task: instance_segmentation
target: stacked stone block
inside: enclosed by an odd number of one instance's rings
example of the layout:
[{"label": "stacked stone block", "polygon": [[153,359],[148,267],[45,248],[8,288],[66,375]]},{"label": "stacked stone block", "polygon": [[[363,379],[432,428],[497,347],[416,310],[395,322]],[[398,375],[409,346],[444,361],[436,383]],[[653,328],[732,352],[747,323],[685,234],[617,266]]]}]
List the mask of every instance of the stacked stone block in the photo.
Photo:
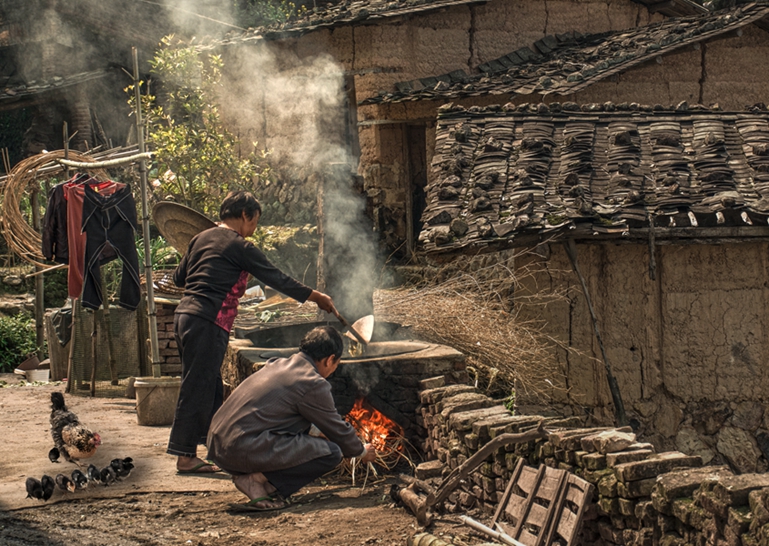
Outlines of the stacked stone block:
[{"label": "stacked stone block", "polygon": [[437,386],[429,380],[423,382],[420,413],[427,433],[423,446],[427,459],[434,459],[417,467],[417,477],[423,479],[444,476],[467,460],[490,440],[500,434],[521,432],[534,428],[542,419],[551,433],[548,439],[504,446],[491,455],[448,499],[444,507],[449,511],[465,511],[477,508],[488,514],[493,513],[508,483],[519,458],[523,457],[528,465],[535,466],[542,464],[574,473],[594,485],[594,498],[586,513],[580,543],[600,546],[619,545],[652,545],[655,537],[663,535],[652,501],[652,494],[659,476],[674,470],[702,466],[701,458],[677,452],[656,453],[652,445],[638,442],[629,428],[582,428],[577,418],[562,419],[535,415],[513,415],[498,401],[492,400],[466,385]]},{"label": "stacked stone block", "polygon": [[652,503],[641,511],[644,525],[653,529],[654,540],[648,544],[671,546],[695,545],[730,546],[769,546],[769,474],[753,474],[734,475],[727,466],[712,466],[690,471],[671,472],[660,477],[652,493]]},{"label": "stacked stone block", "polygon": [[182,370],[181,360],[178,351],[177,344],[174,337],[174,315],[177,303],[156,303],[156,313],[158,337],[158,344],[162,375],[180,375]]}]

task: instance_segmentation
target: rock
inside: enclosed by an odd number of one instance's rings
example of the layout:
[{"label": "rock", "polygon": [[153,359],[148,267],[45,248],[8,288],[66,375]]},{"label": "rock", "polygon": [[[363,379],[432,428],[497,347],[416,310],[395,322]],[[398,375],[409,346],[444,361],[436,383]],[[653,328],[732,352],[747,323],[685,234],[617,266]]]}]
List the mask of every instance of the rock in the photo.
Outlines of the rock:
[{"label": "rock", "polygon": [[493,405],[497,405],[497,402],[479,393],[462,393],[442,400],[436,406],[441,415],[444,419],[448,419],[452,413],[488,407]]},{"label": "rock", "polygon": [[651,494],[656,481],[656,477],[647,479],[624,483],[619,482],[617,486],[618,490],[618,494],[623,498],[636,498],[649,497]]},{"label": "rock", "polygon": [[615,430],[611,430],[600,433],[594,438],[593,442],[598,452],[603,454],[619,452],[624,450],[636,442],[636,437],[634,433],[626,432],[622,432]]},{"label": "rock", "polygon": [[511,416],[509,411],[502,404],[491,407],[453,413],[449,419],[449,423],[452,430],[461,431],[467,431],[472,430],[472,424],[477,421],[498,416],[503,417]]},{"label": "rock", "polygon": [[708,404],[696,411],[692,412],[692,425],[699,433],[708,436],[716,434],[726,421],[727,418],[731,415],[731,411],[726,403],[720,402],[721,403]]},{"label": "rock", "polygon": [[440,478],[444,465],[438,460],[434,460],[419,464],[415,470],[415,474],[416,478],[423,480],[431,478]]},{"label": "rock", "polygon": [[749,493],[752,491],[769,487],[769,475],[765,474],[744,474],[737,476],[728,476],[718,481],[713,487],[712,492],[716,499],[720,500],[727,506],[747,506],[749,502]]},{"label": "rock", "polygon": [[469,228],[468,224],[465,220],[458,218],[453,219],[450,224],[450,229],[454,234],[458,236],[462,236],[466,234]]},{"label": "rock", "polygon": [[689,455],[697,455],[701,457],[704,464],[708,464],[715,456],[715,452],[708,447],[700,438],[695,429],[691,427],[686,426],[681,428],[675,438],[676,448],[680,451]]},{"label": "rock", "polygon": [[744,401],[737,405],[732,416],[729,420],[729,424],[735,427],[743,429],[754,433],[761,425],[764,413],[764,409],[762,405],[756,402],[748,401]]},{"label": "rock", "polygon": [[717,449],[719,453],[725,456],[731,465],[741,473],[755,472],[758,468],[758,464],[761,453],[753,436],[748,432],[742,429],[728,426],[722,428],[718,435]]},{"label": "rock", "polygon": [[654,453],[651,449],[644,449],[642,450],[624,451],[612,453],[606,455],[606,462],[608,467],[614,467],[619,464],[644,460]]},{"label": "rock", "polygon": [[16,287],[20,286],[23,282],[22,277],[15,275],[9,275],[1,279],[3,283],[9,286]]},{"label": "rock", "polygon": [[659,475],[681,467],[697,467],[701,466],[702,462],[701,458],[697,456],[691,456],[678,452],[669,452],[652,455],[648,460],[626,463],[618,465],[615,468],[618,478],[623,483],[636,481],[659,476]]},{"label": "rock", "polygon": [[667,398],[662,397],[659,410],[656,412],[653,419],[654,427],[653,427],[656,432],[665,437],[672,438],[676,435],[683,417],[683,413],[681,409],[678,405]]},{"label": "rock", "polygon": [[671,502],[678,498],[687,497],[691,497],[694,491],[698,489],[705,481],[715,482],[725,477],[733,476],[732,471],[726,466],[713,466],[693,469],[680,470],[676,470],[663,474],[658,477],[655,489],[658,495],[666,501]]}]

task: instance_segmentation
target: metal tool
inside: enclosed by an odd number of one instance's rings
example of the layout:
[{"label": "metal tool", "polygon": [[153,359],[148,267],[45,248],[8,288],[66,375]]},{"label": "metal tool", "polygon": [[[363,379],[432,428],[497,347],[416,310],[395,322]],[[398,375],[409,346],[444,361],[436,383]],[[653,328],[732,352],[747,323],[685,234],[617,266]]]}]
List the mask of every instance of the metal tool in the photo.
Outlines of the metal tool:
[{"label": "metal tool", "polygon": [[354,335],[356,340],[362,345],[366,347],[371,338],[371,335],[369,335],[369,339],[364,338],[353,326],[350,326],[350,324],[337,310],[335,314],[337,319],[341,322],[343,326],[349,330],[352,335]]}]

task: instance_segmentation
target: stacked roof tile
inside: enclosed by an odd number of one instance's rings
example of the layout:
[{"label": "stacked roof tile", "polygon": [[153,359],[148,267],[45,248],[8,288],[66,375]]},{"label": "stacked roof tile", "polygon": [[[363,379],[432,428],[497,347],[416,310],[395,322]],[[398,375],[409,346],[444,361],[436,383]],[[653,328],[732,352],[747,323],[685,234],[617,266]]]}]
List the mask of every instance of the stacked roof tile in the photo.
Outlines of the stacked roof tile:
[{"label": "stacked roof tile", "polygon": [[361,104],[371,104],[421,100],[451,100],[467,97],[506,94],[510,95],[549,94],[565,95],[575,93],[598,81],[681,47],[708,39],[769,17],[769,7],[765,4],[748,4],[738,8],[692,17],[666,20],[662,22],[625,30],[584,36],[577,32],[547,36],[539,40],[531,47],[524,47],[479,66],[480,75],[468,75],[460,69],[447,74],[395,84],[396,92],[382,92],[377,96],[364,100]]},{"label": "stacked roof tile", "polygon": [[374,24],[383,20],[432,11],[458,5],[484,3],[489,0],[342,0],[341,2],[314,9],[295,19],[269,27],[263,27],[252,29],[243,34],[231,35],[213,45],[228,45],[260,39],[273,40],[303,34],[314,30],[349,25]]},{"label": "stacked roof tile", "polygon": [[435,151],[420,242],[427,252],[448,252],[471,248],[517,246],[557,237],[620,237],[657,229],[673,237],[694,231],[701,235],[733,227],[767,226],[769,218],[769,113],[761,104],[746,112],[723,112],[680,103],[675,109],[627,104],[582,105],[554,103],[466,109],[450,105],[443,106],[438,120]]}]

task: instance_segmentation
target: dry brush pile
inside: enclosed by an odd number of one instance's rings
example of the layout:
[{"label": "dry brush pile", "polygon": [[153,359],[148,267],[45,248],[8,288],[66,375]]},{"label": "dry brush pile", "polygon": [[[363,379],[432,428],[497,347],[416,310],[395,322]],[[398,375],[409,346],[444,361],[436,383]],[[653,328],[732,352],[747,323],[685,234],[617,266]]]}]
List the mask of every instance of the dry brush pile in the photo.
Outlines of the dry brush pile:
[{"label": "dry brush pile", "polygon": [[[534,286],[541,261],[534,260],[532,266],[513,268],[513,262],[524,258],[525,251],[510,256],[490,255],[458,260],[438,268],[425,268],[420,276],[421,281],[410,286],[378,291],[374,297],[377,320],[392,321],[412,329],[415,334],[426,340],[451,346],[467,355],[468,371],[475,376],[476,386],[482,386],[490,393],[518,391],[536,395],[543,391],[543,379],[546,386],[553,387],[562,384],[553,356],[554,347],[572,350],[546,334],[542,320],[522,317],[536,316],[531,307],[544,306],[552,302],[564,299],[566,295],[548,290],[523,290],[523,286]],[[520,290],[514,306],[512,295]]]}]

